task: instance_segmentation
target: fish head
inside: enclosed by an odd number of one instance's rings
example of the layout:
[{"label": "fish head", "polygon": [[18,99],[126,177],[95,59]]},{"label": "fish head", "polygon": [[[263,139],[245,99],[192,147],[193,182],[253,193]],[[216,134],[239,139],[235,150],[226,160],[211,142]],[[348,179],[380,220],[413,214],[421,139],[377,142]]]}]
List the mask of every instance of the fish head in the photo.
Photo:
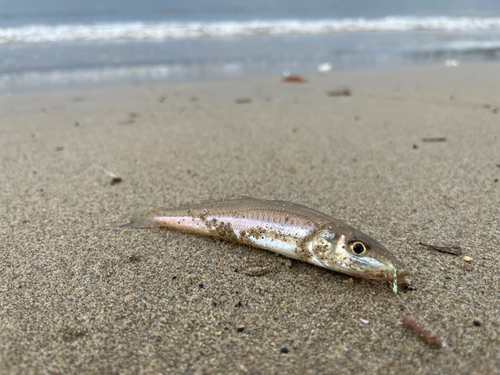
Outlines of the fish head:
[{"label": "fish head", "polygon": [[328,242],[330,242],[329,250],[325,252],[322,259],[327,268],[356,277],[371,279],[394,281],[396,273],[397,282],[404,282],[404,276],[408,273],[404,270],[402,265],[391,252],[375,240],[353,228],[348,228],[347,230],[339,231],[334,236],[330,235]]}]

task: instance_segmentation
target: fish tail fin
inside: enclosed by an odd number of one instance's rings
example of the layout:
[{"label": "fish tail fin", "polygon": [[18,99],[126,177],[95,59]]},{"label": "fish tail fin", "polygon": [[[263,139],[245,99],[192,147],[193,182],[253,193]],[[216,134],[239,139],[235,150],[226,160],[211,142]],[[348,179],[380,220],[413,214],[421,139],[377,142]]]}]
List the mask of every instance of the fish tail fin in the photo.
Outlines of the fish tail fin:
[{"label": "fish tail fin", "polygon": [[134,205],[130,207],[131,219],[130,223],[126,224],[120,226],[120,228],[149,228],[154,227],[153,220],[154,216],[159,212],[159,207],[143,205]]}]

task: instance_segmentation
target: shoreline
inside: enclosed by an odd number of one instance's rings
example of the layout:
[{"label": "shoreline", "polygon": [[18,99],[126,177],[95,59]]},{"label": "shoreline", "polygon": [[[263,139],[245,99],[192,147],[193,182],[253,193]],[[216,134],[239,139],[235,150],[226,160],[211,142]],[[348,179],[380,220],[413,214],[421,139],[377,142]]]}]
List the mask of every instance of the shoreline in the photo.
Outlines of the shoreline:
[{"label": "shoreline", "polygon": [[287,70],[295,74],[311,75],[318,74],[318,66],[327,63],[331,65],[331,72],[423,68],[427,66],[483,64],[498,60],[500,45],[496,41],[500,30],[472,32],[442,31],[424,31],[303,35],[262,35],[222,38],[207,38],[153,41],[114,41],[8,44],[0,45],[3,57],[0,67],[0,95],[24,92],[134,84],[199,82],[217,80],[247,79],[280,76]]}]

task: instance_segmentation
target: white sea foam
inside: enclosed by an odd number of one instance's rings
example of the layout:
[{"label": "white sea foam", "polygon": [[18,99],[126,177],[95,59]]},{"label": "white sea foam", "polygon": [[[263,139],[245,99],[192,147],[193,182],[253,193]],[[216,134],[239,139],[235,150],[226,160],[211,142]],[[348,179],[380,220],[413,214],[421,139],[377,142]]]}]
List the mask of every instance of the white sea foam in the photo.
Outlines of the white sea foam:
[{"label": "white sea foam", "polygon": [[462,31],[500,29],[500,18],[444,17],[388,17],[380,19],[355,19],[304,21],[293,20],[230,22],[211,22],[205,23],[187,22],[141,23],[143,22],[58,25],[31,25],[8,28],[0,28],[0,44],[65,42],[80,41],[158,40],[194,38],[224,37],[262,35],[349,33],[357,32],[396,31],[402,32],[406,31],[425,30]]},{"label": "white sea foam", "polygon": [[61,88],[74,86],[78,87],[96,83],[100,84],[122,82],[143,82],[173,79],[179,81],[198,79],[205,77],[240,77],[245,67],[237,63],[225,63],[223,64],[205,66],[180,64],[164,65],[150,65],[127,67],[115,67],[68,70],[38,71],[29,71],[11,74],[0,74],[0,96],[5,95],[10,92],[28,90],[26,91],[58,87]]}]

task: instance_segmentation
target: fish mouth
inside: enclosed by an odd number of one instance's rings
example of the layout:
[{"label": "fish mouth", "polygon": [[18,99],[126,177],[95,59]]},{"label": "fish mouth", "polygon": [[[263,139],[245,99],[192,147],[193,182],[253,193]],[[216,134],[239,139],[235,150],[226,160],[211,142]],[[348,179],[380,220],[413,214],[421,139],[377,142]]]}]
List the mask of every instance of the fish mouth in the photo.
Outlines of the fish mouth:
[{"label": "fish mouth", "polygon": [[[396,280],[398,284],[401,284],[406,283],[406,279],[405,277],[410,273],[406,270],[402,269],[398,269],[396,275]],[[385,279],[388,281],[394,281],[395,279],[394,273],[387,273]]]}]

